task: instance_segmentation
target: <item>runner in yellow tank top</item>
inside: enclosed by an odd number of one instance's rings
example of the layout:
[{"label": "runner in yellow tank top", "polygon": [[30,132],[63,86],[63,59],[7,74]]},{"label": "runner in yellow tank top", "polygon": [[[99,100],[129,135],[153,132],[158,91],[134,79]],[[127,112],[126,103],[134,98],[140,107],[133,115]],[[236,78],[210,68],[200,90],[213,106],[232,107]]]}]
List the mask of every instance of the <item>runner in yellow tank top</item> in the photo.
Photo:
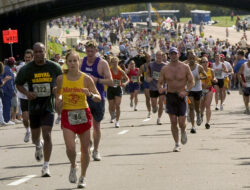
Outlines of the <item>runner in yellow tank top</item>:
[{"label": "runner in yellow tank top", "polygon": [[76,172],[77,168],[76,161],[75,140],[75,136],[77,133],[80,140],[81,146],[81,175],[79,179],[78,188],[82,188],[86,186],[85,178],[87,169],[89,164],[90,156],[89,150],[90,134],[90,130],[92,123],[92,116],[86,100],[88,95],[93,101],[97,102],[101,101],[100,95],[96,88],[94,83],[91,77],[83,73],[79,69],[80,59],[78,54],[73,51],[69,51],[66,56],[66,63],[68,67],[68,71],[64,74],[57,77],[57,83],[56,106],[58,110],[62,110],[61,113],[61,125],[63,132],[66,148],[67,155],[71,163],[69,178],[70,183],[76,183],[77,179]]},{"label": "runner in yellow tank top", "polygon": [[202,89],[203,97],[201,101],[201,116],[203,121],[203,117],[205,108],[206,108],[206,122],[205,126],[207,130],[208,129],[210,128],[210,124],[209,124],[211,116],[211,104],[213,97],[213,89],[212,82],[217,82],[217,80],[215,77],[214,70],[210,68],[208,68],[208,59],[205,57],[204,56],[201,60],[201,64],[203,67],[207,75],[207,79],[203,80],[202,81]]}]

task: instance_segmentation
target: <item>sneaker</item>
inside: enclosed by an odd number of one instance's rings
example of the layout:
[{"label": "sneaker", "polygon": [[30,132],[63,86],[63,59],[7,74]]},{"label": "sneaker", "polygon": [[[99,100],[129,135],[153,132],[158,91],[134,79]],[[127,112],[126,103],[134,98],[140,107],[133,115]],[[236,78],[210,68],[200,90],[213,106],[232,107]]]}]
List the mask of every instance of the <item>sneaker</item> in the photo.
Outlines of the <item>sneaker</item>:
[{"label": "sneaker", "polygon": [[23,121],[16,119],[13,121],[15,124],[19,124],[23,123]]},{"label": "sneaker", "polygon": [[114,119],[111,118],[110,123],[114,123]]},{"label": "sneaker", "polygon": [[150,118],[151,116],[151,112],[148,112],[148,114],[147,118]]},{"label": "sneaker", "polygon": [[61,120],[61,116],[58,116],[55,122],[55,124],[59,124]]},{"label": "sneaker", "polygon": [[15,122],[11,121],[8,122],[4,124],[8,126],[11,125],[15,125]]},{"label": "sneaker", "polygon": [[158,118],[157,121],[157,125],[162,125],[161,121],[160,123],[160,118]]},{"label": "sneaker", "polygon": [[86,186],[86,180],[82,175],[79,179],[78,185],[77,188],[85,188]]},{"label": "sneaker", "polygon": [[157,105],[155,108],[154,106],[152,112],[155,113],[157,113],[158,109]]},{"label": "sneaker", "polygon": [[138,109],[136,108],[134,108],[134,111],[138,111]]},{"label": "sneaker", "polygon": [[24,141],[25,143],[29,142],[31,133],[30,132],[26,132],[25,134]]},{"label": "sneaker", "polygon": [[43,166],[42,169],[42,177],[51,177],[50,170],[49,171],[49,166]]},{"label": "sneaker", "polygon": [[206,129],[210,129],[210,124],[206,123],[205,126]]},{"label": "sneaker", "polygon": [[197,121],[196,119],[197,126],[200,126],[202,122],[200,114],[197,114]]},{"label": "sneaker", "polygon": [[196,133],[196,128],[194,127],[192,127],[190,132],[194,134]]},{"label": "sneaker", "polygon": [[220,111],[223,111],[223,105],[220,105]]},{"label": "sneaker", "polygon": [[94,160],[95,161],[101,161],[101,157],[98,151],[93,151],[92,156],[92,157]]},{"label": "sneaker", "polygon": [[176,144],[173,150],[173,152],[180,152],[181,150],[181,149],[180,145]]},{"label": "sneaker", "polygon": [[187,143],[187,135],[185,130],[181,135],[181,142],[183,145]]},{"label": "sneaker", "polygon": [[43,142],[41,139],[40,143],[40,147],[36,146],[35,157],[38,162],[40,162],[42,160],[43,156]]},{"label": "sneaker", "polygon": [[218,111],[219,109],[217,105],[216,106],[215,110]]},{"label": "sneaker", "polygon": [[229,90],[228,89],[227,93],[229,96],[231,94]]},{"label": "sneaker", "polygon": [[70,167],[69,181],[71,183],[76,183],[77,181],[77,174],[76,176],[77,167],[74,168]]},{"label": "sneaker", "polygon": [[119,127],[119,122],[117,120],[115,123],[115,128],[119,128],[120,126]]},{"label": "sneaker", "polygon": [[130,102],[130,107],[133,107],[133,101]]}]

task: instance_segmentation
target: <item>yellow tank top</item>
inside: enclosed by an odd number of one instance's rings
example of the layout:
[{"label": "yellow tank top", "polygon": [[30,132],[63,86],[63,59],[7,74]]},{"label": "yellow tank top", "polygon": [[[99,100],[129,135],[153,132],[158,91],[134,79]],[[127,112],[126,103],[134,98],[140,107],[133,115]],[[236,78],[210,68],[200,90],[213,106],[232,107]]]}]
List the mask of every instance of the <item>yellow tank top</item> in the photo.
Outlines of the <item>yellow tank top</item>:
[{"label": "yellow tank top", "polygon": [[207,77],[207,79],[202,80],[202,83],[207,86],[212,86],[212,73],[210,68],[209,67],[207,73],[206,71]]},{"label": "yellow tank top", "polygon": [[63,109],[68,110],[72,110],[83,109],[88,108],[88,105],[86,96],[83,92],[82,90],[84,87],[84,80],[85,74],[83,73],[81,73],[81,75],[79,79],[75,81],[71,81],[67,79],[67,75],[65,73],[63,76],[62,93],[63,105]]}]

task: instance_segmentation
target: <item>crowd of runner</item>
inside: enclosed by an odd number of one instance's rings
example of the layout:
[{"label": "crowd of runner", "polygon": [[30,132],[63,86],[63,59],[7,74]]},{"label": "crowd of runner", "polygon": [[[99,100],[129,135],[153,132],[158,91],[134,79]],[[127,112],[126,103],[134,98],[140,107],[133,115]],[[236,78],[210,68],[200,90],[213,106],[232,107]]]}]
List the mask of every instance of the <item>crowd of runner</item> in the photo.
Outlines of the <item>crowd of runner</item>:
[{"label": "crowd of runner", "polygon": [[[29,142],[31,138],[35,148],[35,158],[38,162],[44,159],[42,170],[42,177],[50,177],[49,163],[52,150],[51,134],[54,123],[55,112],[57,112],[56,124],[61,123],[66,149],[66,153],[71,164],[69,178],[70,183],[77,183],[76,144],[75,139],[77,134],[80,140],[81,150],[81,174],[78,181],[78,188],[84,188],[86,184],[86,174],[90,159],[90,146],[93,146],[92,157],[94,161],[101,161],[99,146],[101,138],[101,124],[105,111],[105,99],[108,98],[110,121],[117,128],[122,127],[119,123],[122,111],[120,106],[124,92],[130,94],[130,108],[138,112],[138,93],[144,93],[146,107],[148,112],[145,117],[151,118],[152,114],[157,114],[156,125],[162,125],[161,119],[164,110],[169,115],[172,133],[175,144],[173,151],[177,152],[181,151],[181,144],[187,144],[186,116],[191,125],[191,133],[197,133],[197,126],[204,124],[206,129],[210,129],[211,109],[223,111],[226,98],[232,89],[238,89],[243,96],[245,108],[244,113],[249,115],[250,75],[250,48],[243,37],[238,44],[232,45],[227,41],[215,40],[211,36],[207,39],[201,36],[197,36],[192,27],[185,28],[180,33],[181,25],[172,24],[168,27],[163,27],[152,31],[143,29],[138,31],[130,23],[129,19],[113,18],[107,25],[105,30],[115,30],[118,37],[105,51],[100,46],[111,41],[111,34],[100,36],[99,30],[96,35],[92,35],[94,30],[99,28],[101,23],[92,21],[86,22],[88,40],[84,45],[86,56],[81,58],[75,50],[64,50],[64,53],[55,55],[53,61],[46,59],[46,47],[40,42],[35,43],[33,48],[25,51],[24,61],[16,63],[15,58],[11,57],[0,65],[1,76],[0,121],[2,126],[14,124],[21,121],[26,129],[24,142]],[[119,45],[119,53],[112,52],[111,45]],[[210,106],[215,93],[215,108]],[[91,126],[93,126],[93,134],[91,135]]]}]

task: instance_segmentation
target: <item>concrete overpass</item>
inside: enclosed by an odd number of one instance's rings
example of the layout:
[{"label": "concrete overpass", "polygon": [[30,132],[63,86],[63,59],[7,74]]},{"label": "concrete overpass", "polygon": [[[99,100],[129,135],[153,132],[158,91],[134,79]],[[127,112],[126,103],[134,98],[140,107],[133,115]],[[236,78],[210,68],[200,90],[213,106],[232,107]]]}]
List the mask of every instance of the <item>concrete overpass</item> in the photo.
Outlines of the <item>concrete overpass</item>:
[{"label": "concrete overpass", "polygon": [[[47,19],[79,11],[95,8],[105,7],[125,4],[150,2],[150,0],[130,0],[129,2],[126,0],[115,0],[113,1],[107,0],[43,0],[0,0],[0,21],[1,31],[9,28],[18,29],[19,43],[13,45],[14,53],[17,54],[22,55],[25,49],[30,48],[34,42],[40,41],[44,42],[46,35],[46,21]],[[239,9],[250,11],[250,0],[205,0],[158,0],[155,2],[170,2],[191,3],[217,5],[219,6],[230,7],[234,9],[238,8]],[[10,56],[9,45],[3,44],[2,41],[2,31],[0,34],[0,59]]]}]

